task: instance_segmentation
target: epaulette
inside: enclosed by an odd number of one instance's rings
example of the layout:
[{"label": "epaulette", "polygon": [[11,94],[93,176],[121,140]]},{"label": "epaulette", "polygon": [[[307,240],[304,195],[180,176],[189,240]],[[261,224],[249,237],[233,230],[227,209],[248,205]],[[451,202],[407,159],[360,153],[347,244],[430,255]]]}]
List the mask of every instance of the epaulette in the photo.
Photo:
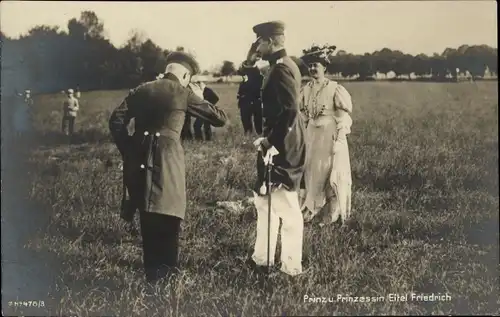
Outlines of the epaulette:
[{"label": "epaulette", "polygon": [[276,63],[276,64],[280,64],[285,62],[284,61],[283,58],[281,58],[277,60]]}]

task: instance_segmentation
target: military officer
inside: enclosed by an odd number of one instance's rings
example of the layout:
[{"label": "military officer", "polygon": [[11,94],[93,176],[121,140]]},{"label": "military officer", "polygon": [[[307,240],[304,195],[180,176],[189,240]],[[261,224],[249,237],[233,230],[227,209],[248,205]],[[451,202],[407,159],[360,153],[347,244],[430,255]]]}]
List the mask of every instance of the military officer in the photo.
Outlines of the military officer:
[{"label": "military officer", "polygon": [[[66,135],[72,136],[74,132],[74,126],[77,115],[80,108],[78,99],[74,97],[74,93],[73,89],[67,89],[67,98],[63,102],[63,115],[62,124],[61,128],[63,133]],[[69,126],[69,132],[68,129],[68,124]]]},{"label": "military officer", "polygon": [[33,108],[34,102],[31,96],[31,90],[25,90],[24,94],[18,94],[14,100],[14,116],[13,120],[16,136],[21,137],[28,135],[32,131],[33,115]]},{"label": "military officer", "polygon": [[[130,195],[130,207],[139,209],[141,231],[143,246],[143,256],[146,278],[149,282],[154,282],[178,270],[178,247],[180,224],[185,217],[186,201],[186,189],[184,151],[180,141],[180,135],[186,114],[201,118],[218,127],[223,126],[228,118],[224,112],[203,99],[202,90],[196,87],[189,87],[191,76],[199,72],[199,66],[192,56],[183,52],[172,52],[167,57],[167,64],[164,78],[142,84],[133,90],[113,112],[109,121],[109,127],[114,140],[124,160],[124,175],[126,186]],[[135,117],[135,134],[128,136],[127,125]]]},{"label": "military officer", "polygon": [[[281,271],[292,276],[302,273],[303,219],[299,204],[298,190],[303,175],[305,163],[305,122],[299,112],[299,104],[301,81],[301,76],[298,66],[287,54],[284,44],[284,22],[275,21],[255,25],[253,29],[258,38],[252,45],[243,66],[252,67],[260,56],[269,62],[270,68],[262,87],[262,95],[264,126],[263,135],[253,143],[261,150],[257,157],[257,179],[254,189],[254,201],[257,211],[257,234],[254,251],[249,264],[259,267],[267,265],[267,249],[268,229],[270,235],[270,264],[273,264],[280,218],[282,220],[281,237],[282,244],[281,253]],[[271,174],[271,188],[267,188],[267,176],[266,168],[263,158],[274,147],[278,153],[273,159],[274,164]],[[268,228],[268,201],[271,197],[271,204],[270,227]]]},{"label": "military officer", "polygon": [[[194,136],[196,140],[203,140],[210,141],[212,137],[212,131],[210,123],[198,117],[193,124],[194,132]],[[217,95],[215,91],[208,87],[203,83],[198,83],[199,87],[203,90],[203,98],[208,101],[213,105],[216,105],[219,100],[219,96]]]},{"label": "military officer", "polygon": [[256,66],[252,68],[243,68],[239,71],[243,76],[243,80],[240,84],[237,96],[241,119],[245,134],[252,134],[254,126],[255,132],[260,135],[262,134],[262,115],[261,92],[263,77],[260,71]]}]

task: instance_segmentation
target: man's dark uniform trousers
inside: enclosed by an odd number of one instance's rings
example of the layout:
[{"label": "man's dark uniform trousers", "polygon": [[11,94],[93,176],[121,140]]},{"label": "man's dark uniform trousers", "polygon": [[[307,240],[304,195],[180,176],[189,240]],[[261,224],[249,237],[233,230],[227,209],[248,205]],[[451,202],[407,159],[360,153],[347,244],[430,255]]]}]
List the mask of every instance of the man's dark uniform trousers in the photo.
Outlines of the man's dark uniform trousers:
[{"label": "man's dark uniform trousers", "polygon": [[[191,89],[182,86],[174,74],[166,74],[164,78],[143,84],[134,89],[111,115],[109,124],[112,135],[124,161],[124,179],[130,195],[131,204],[140,211],[141,232],[143,241],[143,258],[147,281],[155,281],[167,275],[178,267],[178,245],[180,222],[185,218],[186,200],[186,192],[184,151],[180,141],[180,133],[187,113],[195,117],[202,118],[217,127],[223,126],[227,118],[225,113],[193,93]],[[129,137],[126,126],[135,117],[135,133]],[[183,56],[175,55],[171,58],[183,59]]]},{"label": "man's dark uniform trousers", "polygon": [[191,117],[187,112],[184,121],[183,126],[181,130],[181,139],[184,140],[193,140],[193,133],[191,129],[192,125]]},{"label": "man's dark uniform trousers", "polygon": [[242,74],[247,76],[248,79],[241,82],[239,88],[237,96],[241,119],[245,134],[246,133],[253,133],[253,125],[257,134],[262,134],[262,114],[261,91],[263,81],[263,77],[258,68],[254,67],[255,68],[247,68],[242,71]]},{"label": "man's dark uniform trousers", "polygon": [[[279,154],[273,157],[273,167],[271,175],[272,189],[281,184],[286,189],[292,191],[299,190],[304,171],[305,157],[305,122],[299,111],[299,99],[301,84],[301,76],[298,66],[287,54],[286,50],[282,49],[269,56],[270,69],[263,83],[262,90],[263,114],[263,136],[269,141],[269,146],[273,146],[278,150]],[[257,179],[253,190],[258,193],[261,187],[267,181],[267,174],[261,152],[257,156]]]},{"label": "man's dark uniform trousers", "polygon": [[[193,126],[194,130],[194,136],[196,140],[203,140],[210,141],[212,137],[212,131],[210,123],[198,117],[195,121]],[[203,94],[204,99],[212,104],[212,105],[216,105],[219,100],[219,96],[215,92],[215,91],[208,87],[204,87]]]}]

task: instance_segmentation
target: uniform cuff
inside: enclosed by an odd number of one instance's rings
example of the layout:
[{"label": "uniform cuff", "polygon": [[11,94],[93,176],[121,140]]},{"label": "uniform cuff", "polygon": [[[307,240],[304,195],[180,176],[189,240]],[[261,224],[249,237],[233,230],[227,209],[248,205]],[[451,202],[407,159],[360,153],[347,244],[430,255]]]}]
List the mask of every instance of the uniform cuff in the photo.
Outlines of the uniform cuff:
[{"label": "uniform cuff", "polygon": [[266,150],[270,148],[272,146],[266,137],[262,142],[261,144]]},{"label": "uniform cuff", "polygon": [[255,62],[245,61],[242,63],[242,66],[245,68],[254,68],[255,66]]}]

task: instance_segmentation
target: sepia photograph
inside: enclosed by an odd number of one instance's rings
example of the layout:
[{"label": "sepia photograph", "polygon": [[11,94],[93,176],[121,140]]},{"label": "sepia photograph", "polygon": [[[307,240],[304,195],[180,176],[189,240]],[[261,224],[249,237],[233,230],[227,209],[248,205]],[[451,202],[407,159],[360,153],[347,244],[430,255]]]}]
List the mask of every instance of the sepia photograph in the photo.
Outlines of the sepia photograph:
[{"label": "sepia photograph", "polygon": [[1,1],[0,6],[1,106],[1,184],[2,316],[231,316],[500,315],[497,1],[198,1],[144,2],[80,1]]}]

